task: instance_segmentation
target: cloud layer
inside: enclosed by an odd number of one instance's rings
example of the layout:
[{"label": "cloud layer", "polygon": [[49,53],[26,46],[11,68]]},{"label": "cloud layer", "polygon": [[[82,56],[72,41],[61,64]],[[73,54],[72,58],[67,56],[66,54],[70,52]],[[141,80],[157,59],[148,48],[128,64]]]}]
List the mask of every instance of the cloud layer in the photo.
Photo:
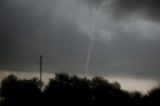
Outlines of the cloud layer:
[{"label": "cloud layer", "polygon": [[[159,32],[160,34],[159,15],[159,4],[158,0],[136,0],[132,1],[124,0],[98,0],[86,1],[70,0],[11,0],[0,0],[0,47],[1,51],[0,54],[1,58],[0,63],[1,63],[0,68],[7,70],[16,70],[27,67],[32,67],[39,60],[38,56],[43,53],[45,60],[45,67],[47,71],[55,70],[58,72],[62,71],[72,73],[84,73],[84,69],[90,38],[90,17],[92,16],[92,23],[94,40],[95,40],[91,56],[90,73],[95,74],[99,74],[130,75],[137,76],[158,77],[160,73],[160,54],[160,39]],[[93,2],[92,14],[88,5]],[[34,59],[30,57],[31,55]]]}]

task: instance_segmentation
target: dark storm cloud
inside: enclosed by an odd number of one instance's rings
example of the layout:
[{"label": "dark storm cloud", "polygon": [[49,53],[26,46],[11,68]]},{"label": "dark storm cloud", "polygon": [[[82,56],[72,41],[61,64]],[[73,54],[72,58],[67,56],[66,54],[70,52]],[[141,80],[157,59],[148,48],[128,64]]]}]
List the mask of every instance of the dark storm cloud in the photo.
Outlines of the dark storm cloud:
[{"label": "dark storm cloud", "polygon": [[139,15],[146,19],[148,19],[152,21],[159,21],[160,17],[160,1],[158,0],[76,0],[82,2],[85,4],[91,4],[97,7],[101,7],[103,4],[103,9],[106,13],[107,10],[107,14],[111,13],[115,19],[125,19],[130,17],[134,15]]},{"label": "dark storm cloud", "polygon": [[107,0],[77,0],[78,2],[87,3],[85,4],[90,4],[99,5],[106,1]]},{"label": "dark storm cloud", "polygon": [[[66,66],[67,71],[67,66],[70,70],[75,67],[70,67],[67,65],[73,64],[78,65],[76,64],[80,64],[80,66],[76,66],[81,68],[83,64],[85,56],[87,42],[88,37],[84,36],[85,34],[79,30],[75,23],[66,17],[61,11],[56,5],[58,5],[59,1],[54,0],[34,0],[36,1],[30,0],[12,0],[14,1],[6,0],[2,0],[0,10],[0,45],[1,53],[0,51],[1,59],[1,69],[19,69],[20,66],[22,70],[25,67],[32,67],[32,64],[37,64],[38,58],[33,56],[38,56],[41,54],[45,56],[51,56],[47,63],[51,65],[55,62],[55,67],[61,67]],[[26,56],[32,56],[30,57],[24,57]],[[76,63],[76,59],[78,60]]]},{"label": "dark storm cloud", "polygon": [[145,18],[155,21],[159,21],[160,15],[160,1],[158,0],[115,0],[114,3],[114,11],[115,13],[114,14],[118,17],[116,18],[120,18],[122,15],[123,19],[125,17],[129,17],[133,15],[133,14],[137,14],[141,15]]},{"label": "dark storm cloud", "polygon": [[[159,44],[160,38],[158,37],[151,39],[140,37],[141,36],[138,32],[132,33],[133,35],[130,33],[129,34],[123,30],[118,30],[116,31],[115,31],[111,42],[109,44],[105,45],[100,44],[96,43],[94,46],[94,50],[93,50],[91,62],[92,68],[92,73],[111,75],[131,75],[139,77],[151,77],[158,78],[158,77],[160,73],[159,68],[160,70],[160,55],[159,57],[160,49],[160,42]],[[134,36],[137,34],[139,36]],[[102,71],[97,71],[97,70],[101,70]]]},{"label": "dark storm cloud", "polygon": [[[83,0],[83,5],[81,0],[11,0],[1,0],[0,13],[0,69],[9,70],[17,70],[22,71],[29,70],[31,71],[38,70],[37,62],[39,61],[39,56],[40,54],[44,55],[44,67],[45,71],[52,71],[74,73],[84,73],[84,69],[88,48],[90,42],[89,29],[90,20],[88,6],[91,2],[94,4],[93,15],[94,31],[93,33],[95,37],[93,48],[91,55],[91,62],[89,66],[90,70],[89,73],[106,75],[110,74],[142,76],[150,76],[154,77],[160,75],[160,55],[160,42],[159,32],[160,34],[159,24],[144,19],[158,20],[158,6],[158,1],[153,2],[153,0],[148,1],[138,0]],[[118,16],[117,19],[125,17],[125,19],[118,21],[114,18],[109,18],[110,15]],[[133,17],[136,14],[136,16],[141,15],[145,18]],[[138,13],[143,10],[146,15]],[[125,20],[126,16],[132,18]],[[97,9],[101,6],[105,9]],[[113,8],[106,8],[105,5],[111,7]],[[105,4],[109,1],[111,2],[107,5]],[[100,11],[105,10],[107,11]]]}]

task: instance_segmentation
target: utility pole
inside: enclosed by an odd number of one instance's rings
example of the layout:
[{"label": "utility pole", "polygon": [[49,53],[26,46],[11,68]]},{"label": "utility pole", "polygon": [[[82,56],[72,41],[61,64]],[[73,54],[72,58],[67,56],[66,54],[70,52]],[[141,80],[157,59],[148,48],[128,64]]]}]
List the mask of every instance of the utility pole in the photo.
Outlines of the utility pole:
[{"label": "utility pole", "polygon": [[40,55],[40,90],[42,87],[42,55]]}]

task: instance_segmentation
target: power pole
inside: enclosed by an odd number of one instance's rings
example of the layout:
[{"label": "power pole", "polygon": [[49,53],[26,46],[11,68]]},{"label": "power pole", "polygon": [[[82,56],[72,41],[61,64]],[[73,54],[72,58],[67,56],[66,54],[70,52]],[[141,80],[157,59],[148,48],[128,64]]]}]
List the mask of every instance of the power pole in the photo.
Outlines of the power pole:
[{"label": "power pole", "polygon": [[42,55],[40,55],[40,90],[42,87]]}]

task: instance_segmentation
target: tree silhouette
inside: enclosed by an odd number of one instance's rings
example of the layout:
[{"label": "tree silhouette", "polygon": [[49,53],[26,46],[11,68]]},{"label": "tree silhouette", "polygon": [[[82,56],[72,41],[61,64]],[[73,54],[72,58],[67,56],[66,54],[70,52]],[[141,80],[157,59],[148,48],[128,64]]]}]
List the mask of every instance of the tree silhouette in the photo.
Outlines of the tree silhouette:
[{"label": "tree silhouette", "polygon": [[154,105],[160,105],[160,87],[156,87],[158,88],[155,88],[150,91],[148,96],[146,96],[146,100],[147,98],[146,102],[147,104]]},{"label": "tree silhouette", "polygon": [[48,104],[53,104],[53,105],[57,104],[57,105],[59,104],[68,102],[67,98],[68,99],[67,95],[69,95],[69,87],[70,87],[68,82],[69,80],[69,76],[66,74],[56,74],[55,77],[55,79],[50,79],[50,81],[48,85],[44,91],[45,98],[45,102]]},{"label": "tree silhouette", "polygon": [[35,78],[28,80],[27,79],[19,80],[16,76],[12,75],[9,75],[7,78],[3,79],[1,86],[1,91],[0,95],[5,98],[4,103],[2,103],[6,106],[16,105],[17,106],[24,105],[28,106],[29,105],[37,104],[39,101],[41,94],[41,92],[39,86],[39,82],[37,78]]},{"label": "tree silhouette", "polygon": [[132,106],[151,105],[149,106],[159,105],[160,91],[160,87],[151,90],[147,95],[143,95],[139,92],[129,92],[122,90],[120,84],[117,82],[111,83],[107,80],[102,77],[93,77],[92,79],[82,78],[75,76],[70,76],[67,74],[62,73],[60,74],[55,74],[54,78],[50,79],[49,83],[44,87],[43,93],[40,89],[40,82],[38,78],[28,79],[30,80],[24,79],[18,79],[16,76],[12,75],[7,76],[9,77],[4,78],[1,84],[0,95],[3,100],[0,105],[3,106],[10,106],[14,105],[19,106],[27,106],[31,105],[48,106],[52,105],[55,106],[63,105],[76,106],[85,106],[114,105],[120,105],[127,106],[131,105]]}]

